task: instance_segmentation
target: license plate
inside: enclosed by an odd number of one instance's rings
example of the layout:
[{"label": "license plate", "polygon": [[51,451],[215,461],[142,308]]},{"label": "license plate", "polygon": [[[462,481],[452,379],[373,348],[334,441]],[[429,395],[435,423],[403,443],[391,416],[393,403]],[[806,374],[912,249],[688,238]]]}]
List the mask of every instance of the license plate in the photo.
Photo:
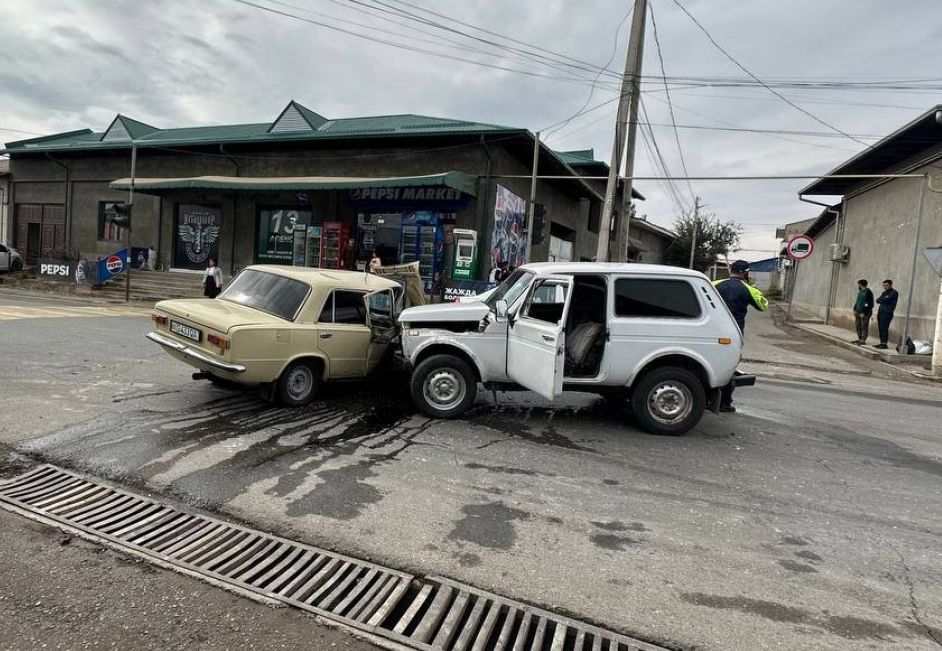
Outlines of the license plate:
[{"label": "license plate", "polygon": [[200,330],[184,324],[170,320],[170,331],[174,333],[198,342],[201,340],[201,332]]}]

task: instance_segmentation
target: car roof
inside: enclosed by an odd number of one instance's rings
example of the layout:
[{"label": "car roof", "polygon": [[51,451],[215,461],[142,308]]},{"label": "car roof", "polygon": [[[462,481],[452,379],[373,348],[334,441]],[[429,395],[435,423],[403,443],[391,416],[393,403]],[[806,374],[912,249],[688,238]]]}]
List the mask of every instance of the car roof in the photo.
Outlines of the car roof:
[{"label": "car roof", "polygon": [[520,268],[531,270],[540,275],[583,273],[651,275],[693,277],[702,279],[707,277],[700,272],[685,268],[666,265],[631,263],[593,262],[537,262],[524,265]]},{"label": "car roof", "polygon": [[309,284],[316,289],[330,289],[337,288],[368,291],[376,291],[400,287],[399,283],[391,279],[364,272],[275,265],[252,265],[245,269],[261,271],[299,280]]}]

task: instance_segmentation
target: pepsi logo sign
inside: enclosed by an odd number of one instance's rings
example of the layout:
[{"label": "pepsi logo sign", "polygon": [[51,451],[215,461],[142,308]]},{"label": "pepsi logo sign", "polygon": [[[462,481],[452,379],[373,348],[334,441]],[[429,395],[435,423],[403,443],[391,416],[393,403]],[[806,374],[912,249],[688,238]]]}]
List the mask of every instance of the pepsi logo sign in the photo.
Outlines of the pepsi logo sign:
[{"label": "pepsi logo sign", "polygon": [[123,268],[124,265],[121,257],[115,255],[109,257],[106,261],[106,266],[107,270],[113,274],[120,272]]}]

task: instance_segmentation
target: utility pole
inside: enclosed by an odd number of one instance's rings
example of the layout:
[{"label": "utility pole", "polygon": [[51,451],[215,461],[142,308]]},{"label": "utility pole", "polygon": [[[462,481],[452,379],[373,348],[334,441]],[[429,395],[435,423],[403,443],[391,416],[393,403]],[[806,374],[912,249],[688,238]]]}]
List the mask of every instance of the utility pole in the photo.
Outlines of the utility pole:
[{"label": "utility pole", "polygon": [[699,204],[700,198],[695,196],[694,219],[689,264],[690,269],[694,269],[694,264],[697,241],[699,225]]},{"label": "utility pole", "polygon": [[621,214],[615,239],[616,249],[614,257],[616,261],[625,261],[627,257],[627,244],[634,158],[638,105],[640,97],[640,75],[642,63],[647,0],[635,0],[626,61],[616,119],[615,139],[600,224],[596,259],[600,261],[610,261],[610,237],[618,173],[621,167],[622,154],[628,144],[625,158],[625,173]]},{"label": "utility pole", "polygon": [[531,262],[535,209],[540,141],[540,133],[538,130],[535,134],[532,168],[532,173],[529,204],[528,207],[526,240],[525,247],[525,262]]},{"label": "utility pole", "polygon": [[134,186],[137,152],[136,146],[132,141],[131,164],[131,182],[129,192],[127,212],[128,223],[126,229],[126,265],[125,299],[128,303],[130,299],[131,268],[132,262],[131,218],[133,213]]}]

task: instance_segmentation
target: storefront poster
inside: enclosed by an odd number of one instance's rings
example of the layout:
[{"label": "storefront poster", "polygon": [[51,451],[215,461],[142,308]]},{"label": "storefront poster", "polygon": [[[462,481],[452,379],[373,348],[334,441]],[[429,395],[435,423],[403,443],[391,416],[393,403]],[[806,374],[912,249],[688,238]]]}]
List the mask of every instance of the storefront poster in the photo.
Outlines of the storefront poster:
[{"label": "storefront poster", "polygon": [[278,264],[291,265],[293,257],[293,247],[295,226],[311,226],[313,216],[311,210],[292,208],[265,208],[259,210],[255,257],[256,262],[262,264]]},{"label": "storefront poster", "polygon": [[[174,250],[173,265],[177,268],[200,270],[205,268],[207,261],[211,258],[218,262],[219,244],[221,225],[221,209],[217,207],[194,205],[179,205],[174,236]],[[288,249],[290,263],[290,243]]]},{"label": "storefront poster", "polygon": [[526,204],[524,199],[512,193],[504,187],[497,185],[496,189],[494,223],[492,234],[492,244],[491,267],[497,267],[502,261],[507,261],[511,267],[518,267],[526,262]]}]

